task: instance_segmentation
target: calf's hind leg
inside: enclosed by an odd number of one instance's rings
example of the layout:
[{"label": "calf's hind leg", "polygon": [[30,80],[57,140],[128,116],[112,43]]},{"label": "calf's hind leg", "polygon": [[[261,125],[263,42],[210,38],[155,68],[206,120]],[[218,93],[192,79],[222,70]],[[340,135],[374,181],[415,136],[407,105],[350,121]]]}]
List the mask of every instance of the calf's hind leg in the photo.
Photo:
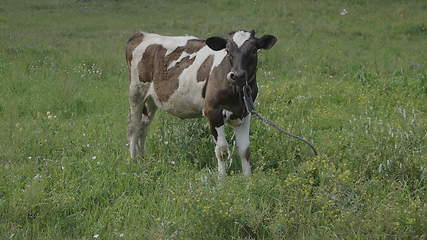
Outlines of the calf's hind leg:
[{"label": "calf's hind leg", "polygon": [[157,108],[152,100],[147,95],[149,84],[145,85],[139,86],[130,86],[129,93],[129,106],[130,106],[128,118],[128,135],[129,151],[132,159],[136,160],[137,156],[143,157],[145,141],[149,125],[153,119]]}]

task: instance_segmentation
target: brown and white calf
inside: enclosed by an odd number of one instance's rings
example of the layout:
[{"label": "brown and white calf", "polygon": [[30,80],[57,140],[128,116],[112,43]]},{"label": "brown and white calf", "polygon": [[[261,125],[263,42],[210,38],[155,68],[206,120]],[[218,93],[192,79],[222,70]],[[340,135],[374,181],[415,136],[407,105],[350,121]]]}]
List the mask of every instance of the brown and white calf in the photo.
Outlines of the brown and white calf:
[{"label": "brown and white calf", "polygon": [[249,160],[249,131],[251,114],[246,111],[243,100],[242,85],[247,82],[252,90],[252,99],[256,99],[258,90],[256,81],[257,55],[259,49],[270,49],[275,43],[277,39],[271,35],[265,35],[260,38],[255,37],[255,32],[240,30],[229,33],[228,38],[212,37],[205,40],[190,36],[182,36],[174,37],[142,32],[135,33],[129,40],[126,51],[126,56],[129,72],[129,99],[130,109],[128,123],[128,137],[130,154],[132,159],[144,153],[144,144],[149,124],[153,120],[157,107],[180,118],[191,118],[204,116],[208,118],[215,145],[215,152],[218,162],[218,170],[220,175],[224,175],[226,171],[225,162],[229,154],[228,145],[225,135],[224,124],[228,123],[234,127],[237,147],[242,164],[243,175],[251,175]]}]

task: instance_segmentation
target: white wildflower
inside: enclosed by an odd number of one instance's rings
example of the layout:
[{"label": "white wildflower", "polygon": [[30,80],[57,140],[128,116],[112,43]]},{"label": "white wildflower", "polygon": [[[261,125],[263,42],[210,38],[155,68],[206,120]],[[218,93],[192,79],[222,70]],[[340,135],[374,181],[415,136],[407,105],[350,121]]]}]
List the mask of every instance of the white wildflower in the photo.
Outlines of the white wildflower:
[{"label": "white wildflower", "polygon": [[56,119],[57,117],[58,116],[54,115],[49,111],[47,112],[46,112],[48,120],[49,119]]},{"label": "white wildflower", "polygon": [[346,9],[342,9],[344,10],[341,10],[340,15],[342,15],[343,16],[348,14],[348,11]]}]

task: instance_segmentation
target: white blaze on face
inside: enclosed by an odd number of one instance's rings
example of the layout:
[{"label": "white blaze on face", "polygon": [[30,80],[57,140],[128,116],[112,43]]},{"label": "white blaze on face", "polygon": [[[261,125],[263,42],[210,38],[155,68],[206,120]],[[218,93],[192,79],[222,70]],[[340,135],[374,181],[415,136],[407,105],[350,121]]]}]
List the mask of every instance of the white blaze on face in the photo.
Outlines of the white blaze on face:
[{"label": "white blaze on face", "polygon": [[236,31],[233,36],[233,40],[239,48],[251,37],[251,33],[250,32],[242,31]]}]

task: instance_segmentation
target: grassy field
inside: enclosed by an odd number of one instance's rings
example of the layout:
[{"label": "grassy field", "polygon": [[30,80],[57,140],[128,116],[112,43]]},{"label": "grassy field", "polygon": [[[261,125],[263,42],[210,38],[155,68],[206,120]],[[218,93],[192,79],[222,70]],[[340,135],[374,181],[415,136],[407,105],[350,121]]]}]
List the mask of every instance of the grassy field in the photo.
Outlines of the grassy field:
[{"label": "grassy field", "polygon": [[[196,0],[103,0],[0,0],[0,239],[427,239],[427,2],[422,0],[288,0],[220,0],[216,1]],[[152,126],[148,142],[146,158],[142,164],[130,163],[127,148],[127,70],[123,51],[128,37],[139,30],[171,35],[189,34],[205,38],[242,28],[257,30],[258,35],[275,34],[279,40],[273,49],[261,53],[258,74],[260,93],[257,104],[258,110],[285,128],[314,142],[321,154],[315,158],[307,147],[254,120],[251,131],[253,177],[242,177],[238,156],[234,151],[233,160],[222,185],[217,179],[213,145],[205,119],[180,120],[163,113],[158,114]],[[348,15],[339,15],[344,8]]]}]

